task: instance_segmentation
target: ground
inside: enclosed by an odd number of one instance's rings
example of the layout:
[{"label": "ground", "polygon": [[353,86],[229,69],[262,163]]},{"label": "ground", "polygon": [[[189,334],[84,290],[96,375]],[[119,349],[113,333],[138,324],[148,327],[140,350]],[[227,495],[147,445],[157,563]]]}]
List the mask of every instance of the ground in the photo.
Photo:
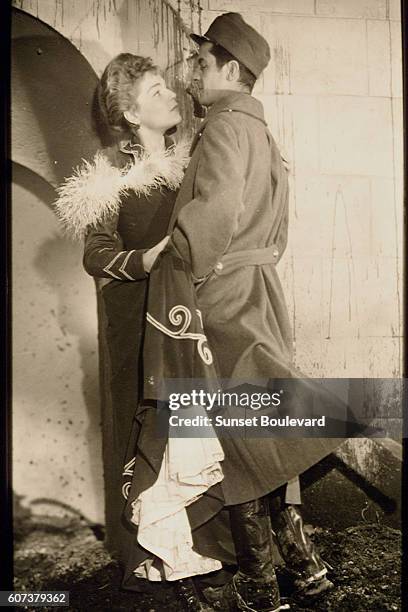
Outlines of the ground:
[{"label": "ground", "polygon": [[[15,590],[70,590],[70,611],[157,612],[178,612],[180,608],[171,587],[154,585],[154,594],[135,594],[120,590],[120,570],[104,549],[101,535],[78,518],[51,518],[27,515],[16,520],[15,567]],[[400,595],[400,532],[380,524],[362,524],[339,532],[315,529],[312,535],[323,557],[333,568],[330,575],[337,588],[319,600],[307,605],[291,601],[291,612],[389,612],[401,610]],[[29,608],[24,610],[55,610],[55,608]]]}]

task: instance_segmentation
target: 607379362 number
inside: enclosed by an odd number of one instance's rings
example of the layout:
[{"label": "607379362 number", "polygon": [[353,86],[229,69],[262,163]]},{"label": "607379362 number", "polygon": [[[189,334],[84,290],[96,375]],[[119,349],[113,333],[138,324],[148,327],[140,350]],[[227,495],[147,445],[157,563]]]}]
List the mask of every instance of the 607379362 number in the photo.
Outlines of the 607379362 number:
[{"label": "607379362 number", "polygon": [[8,606],[12,607],[17,606],[43,606],[52,607],[69,606],[69,591],[39,591],[35,592],[23,591],[0,591],[0,607]]}]

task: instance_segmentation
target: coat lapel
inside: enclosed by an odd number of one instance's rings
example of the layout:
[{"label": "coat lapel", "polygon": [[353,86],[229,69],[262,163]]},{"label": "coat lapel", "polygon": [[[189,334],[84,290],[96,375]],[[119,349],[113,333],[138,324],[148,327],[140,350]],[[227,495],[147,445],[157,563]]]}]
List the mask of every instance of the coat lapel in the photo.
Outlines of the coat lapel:
[{"label": "coat lapel", "polygon": [[194,185],[200,153],[199,149],[197,150],[205,129],[217,114],[224,112],[240,112],[249,115],[262,122],[266,128],[266,123],[264,117],[262,104],[250,95],[242,92],[232,92],[213,105],[209,110],[206,117],[201,124],[194,137],[191,146],[190,153],[191,159],[182,183],[169,224],[168,233],[172,232],[179,212],[185,205],[194,198]]}]

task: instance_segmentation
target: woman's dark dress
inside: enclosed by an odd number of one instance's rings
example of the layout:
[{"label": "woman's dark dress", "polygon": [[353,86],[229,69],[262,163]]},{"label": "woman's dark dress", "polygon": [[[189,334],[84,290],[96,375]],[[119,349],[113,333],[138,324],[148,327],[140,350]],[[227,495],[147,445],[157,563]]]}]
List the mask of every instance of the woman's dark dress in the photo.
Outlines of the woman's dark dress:
[{"label": "woman's dark dress", "polygon": [[[88,273],[96,277],[105,277],[111,279],[99,292],[99,333],[102,356],[103,437],[106,526],[106,545],[111,554],[123,564],[127,563],[129,552],[136,540],[136,528],[127,523],[123,517],[125,499],[122,493],[123,480],[122,476],[128,442],[140,396],[142,376],[142,348],[148,278],[143,269],[142,254],[163,239],[166,234],[177,192],[166,187],[151,189],[148,195],[137,195],[133,192],[122,198],[119,215],[107,223],[101,224],[98,228],[89,230],[85,241],[84,266]],[[125,268],[135,280],[119,280],[112,278],[112,274],[122,276],[118,270],[118,265],[110,267],[110,272],[105,272],[108,263],[120,252],[133,251],[129,266]],[[103,153],[115,167],[123,167],[133,158],[113,147]]]},{"label": "woman's dark dress", "polygon": [[[59,198],[55,205],[60,220],[76,237],[85,234],[84,268],[97,281],[101,385],[104,477],[105,489],[106,547],[125,569],[124,586],[137,590],[147,581],[134,577],[133,570],[151,555],[137,543],[137,528],[129,519],[127,498],[129,481],[135,481],[142,492],[155,483],[160,469],[166,440],[155,435],[155,408],[142,403],[143,363],[142,355],[148,285],[148,276],[144,271],[142,257],[144,252],[162,240],[167,232],[176,197],[188,160],[188,146],[182,142],[171,152],[172,140],[166,139],[166,155],[156,154],[144,159],[138,142],[121,144],[101,151],[90,164],[86,163],[59,188]],[[206,493],[204,504],[199,500],[187,508],[196,551],[206,556],[218,557],[227,562],[234,562],[234,552],[230,534],[228,510],[224,510],[221,489],[213,487]],[[216,514],[218,518],[215,527],[206,521]],[[136,455],[137,464],[126,465],[131,455]],[[220,547],[226,550],[220,557]]]}]

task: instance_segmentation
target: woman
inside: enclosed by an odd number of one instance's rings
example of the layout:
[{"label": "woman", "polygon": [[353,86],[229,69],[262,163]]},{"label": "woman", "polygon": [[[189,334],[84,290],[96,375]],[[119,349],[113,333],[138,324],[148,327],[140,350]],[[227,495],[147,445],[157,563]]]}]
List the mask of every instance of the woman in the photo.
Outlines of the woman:
[{"label": "woman", "polygon": [[[135,519],[127,521],[122,517],[127,494],[126,479],[133,474],[133,466],[125,461],[131,431],[131,444],[137,441],[147,410],[138,410],[141,388],[142,348],[148,275],[156,259],[168,240],[166,234],[174,203],[188,160],[188,146],[185,142],[175,145],[168,134],[182,121],[174,92],[170,91],[152,60],[130,54],[120,54],[109,63],[102,76],[98,89],[99,106],[108,125],[120,138],[116,144],[97,153],[93,163],[86,162],[59,190],[59,198],[56,204],[57,212],[64,225],[77,237],[85,237],[84,267],[89,274],[101,280],[102,307],[107,321],[106,335],[108,350],[105,356],[109,363],[105,370],[109,380],[112,411],[106,410],[104,429],[111,432],[111,438],[105,446],[104,461],[106,493],[107,547],[126,569],[126,575],[131,578],[133,574],[151,579],[175,579],[189,610],[204,609],[191,590],[192,586],[179,578],[213,571],[222,567],[219,562],[189,550],[183,568],[163,565],[155,554],[148,550],[149,539],[143,530],[143,548],[137,543]],[[141,475],[141,488],[157,494],[156,478],[161,486],[165,477],[160,469],[164,448],[159,444],[159,448],[149,448],[149,453],[157,459],[157,468],[149,481],[145,469]],[[144,497],[138,523],[142,520],[151,526],[152,497]],[[223,455],[215,445],[215,451],[209,462],[217,474],[218,481],[222,476],[219,462]],[[211,486],[212,480],[201,486],[198,495]],[[187,498],[195,498],[196,491],[192,495],[188,492]],[[179,514],[173,525],[180,521]]]}]

